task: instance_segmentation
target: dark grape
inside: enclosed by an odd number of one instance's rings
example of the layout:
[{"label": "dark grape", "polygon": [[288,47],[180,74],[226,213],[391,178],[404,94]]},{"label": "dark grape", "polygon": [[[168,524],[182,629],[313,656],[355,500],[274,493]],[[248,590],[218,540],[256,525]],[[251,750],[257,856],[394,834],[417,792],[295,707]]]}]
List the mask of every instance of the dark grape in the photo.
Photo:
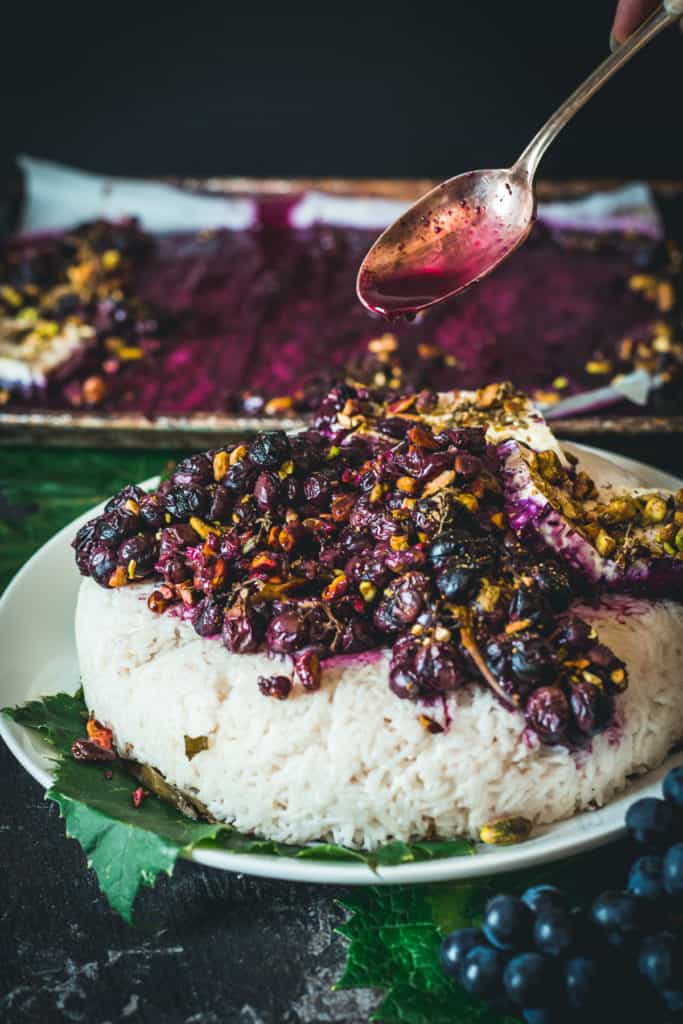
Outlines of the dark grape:
[{"label": "dark grape", "polygon": [[612,945],[619,946],[632,939],[638,934],[643,920],[643,915],[640,901],[632,893],[620,891],[606,891],[596,898],[591,909],[591,918],[594,924],[601,928]]},{"label": "dark grape", "polygon": [[571,1008],[577,1010],[591,1009],[600,1004],[603,989],[604,967],[596,958],[584,955],[578,955],[568,960],[564,967],[565,987],[568,1003]]},{"label": "dark grape", "polygon": [[287,676],[276,675],[269,677],[259,676],[257,680],[258,689],[264,696],[271,697],[277,700],[286,700],[291,692],[292,686],[291,680]]},{"label": "dark grape", "polygon": [[193,621],[194,628],[198,635],[203,637],[216,635],[221,632],[223,625],[223,609],[212,597],[208,596],[201,601],[197,607],[197,612]]},{"label": "dark grape", "polygon": [[565,736],[570,719],[570,710],[568,700],[561,688],[557,686],[543,686],[533,691],[526,705],[525,716],[528,724],[538,735],[543,742],[550,744],[560,743]]},{"label": "dark grape", "polygon": [[654,902],[659,900],[664,894],[663,874],[662,869],[663,865],[662,858],[654,855],[642,856],[635,861],[630,870],[628,885],[628,891],[632,893],[639,898]]},{"label": "dark grape", "polygon": [[662,871],[664,887],[670,895],[678,898],[683,897],[683,843],[678,843],[670,848],[665,855],[663,862],[663,869]]},{"label": "dark grape", "polygon": [[568,1016],[564,1008],[560,1007],[553,1007],[551,1008],[541,1007],[539,1008],[530,1008],[522,1010],[522,1016],[526,1024],[567,1024]]},{"label": "dark grape", "polygon": [[669,932],[663,932],[658,934],[646,937],[641,944],[638,959],[638,967],[642,975],[658,990],[673,990],[677,984],[683,983],[683,945],[680,938]]},{"label": "dark grape", "polygon": [[[673,1012],[680,1014],[683,1009],[683,989],[678,990],[664,990],[661,994],[664,999],[667,1008]],[[678,1016],[676,1019],[679,1020]]]},{"label": "dark grape", "polygon": [[117,560],[115,552],[105,545],[100,544],[95,546],[91,551],[88,562],[88,571],[92,578],[100,585],[107,588],[110,580],[117,567]]},{"label": "dark grape", "polygon": [[207,509],[208,503],[207,493],[202,487],[174,487],[165,495],[165,506],[168,513],[175,519],[181,522],[189,520],[191,516],[201,517]]},{"label": "dark grape", "polygon": [[251,463],[262,468],[276,469],[290,456],[290,444],[286,434],[282,431],[260,432],[250,446],[248,456]]},{"label": "dark grape", "polygon": [[302,618],[294,609],[284,611],[271,620],[266,633],[266,641],[270,650],[280,653],[289,653],[293,651],[303,643],[305,634],[305,626]]},{"label": "dark grape", "polygon": [[461,554],[466,546],[468,539],[468,534],[463,530],[451,530],[442,532],[431,544],[428,552],[430,563],[437,568],[451,556]]},{"label": "dark grape", "polygon": [[633,839],[638,843],[645,845],[659,845],[669,838],[673,830],[675,822],[675,813],[671,804],[656,797],[646,797],[638,800],[630,806],[626,814],[626,826]]},{"label": "dark grape", "polygon": [[561,909],[549,909],[543,911],[538,915],[534,925],[533,935],[535,944],[538,950],[550,956],[557,956],[564,955],[571,947],[575,940],[574,922],[570,914]]},{"label": "dark grape", "polygon": [[175,485],[184,486],[193,486],[206,484],[213,480],[213,472],[212,461],[207,453],[199,453],[188,457],[177,464],[171,479]]},{"label": "dark grape", "polygon": [[463,928],[450,933],[443,941],[440,948],[440,962],[445,973],[456,980],[460,980],[465,959],[468,953],[477,946],[481,946],[485,942],[482,931],[476,928]]},{"label": "dark grape", "polygon": [[675,807],[683,811],[683,765],[679,765],[669,771],[664,780],[663,787],[663,795],[667,801]]},{"label": "dark grape", "polygon": [[541,884],[528,888],[522,895],[522,899],[532,911],[535,915],[544,911],[557,909],[562,910],[566,909],[567,905],[567,896],[558,888],[549,884]]},{"label": "dark grape", "polygon": [[147,533],[138,533],[123,541],[118,549],[118,560],[127,569],[131,562],[135,563],[135,576],[145,575],[153,570],[158,554],[158,547],[154,535]]},{"label": "dark grape", "polygon": [[533,920],[533,915],[527,904],[515,896],[502,894],[496,896],[487,903],[482,925],[484,933],[489,942],[499,949],[508,950],[522,950],[530,942]]},{"label": "dark grape", "polygon": [[613,699],[604,689],[586,681],[581,681],[571,687],[570,698],[570,705],[575,725],[583,735],[591,737],[604,730],[611,718],[614,710]]},{"label": "dark grape", "polygon": [[146,496],[146,492],[136,485],[128,485],[121,490],[115,495],[105,504],[104,512],[107,513],[113,510],[118,510],[123,508],[128,501],[132,501],[138,503],[142,498]]},{"label": "dark grape", "polygon": [[519,1006],[530,1008],[544,1007],[551,1004],[556,986],[556,978],[553,962],[547,957],[537,952],[525,952],[513,958],[506,966],[503,977],[505,990],[509,998]]},{"label": "dark grape", "polygon": [[525,641],[521,641],[513,645],[510,667],[516,678],[522,682],[535,684],[537,685],[546,682],[554,673],[554,662],[553,655],[548,645],[542,639],[533,637]]},{"label": "dark grape", "polygon": [[479,578],[477,574],[477,568],[469,561],[460,557],[454,557],[447,560],[443,565],[436,579],[438,589],[445,599],[453,602],[464,603],[473,596],[479,586]]},{"label": "dark grape", "polygon": [[483,945],[479,945],[470,950],[466,955],[463,964],[461,976],[463,986],[470,994],[489,1000],[499,998],[503,993],[503,972],[507,963],[507,959],[503,953],[496,949]]}]

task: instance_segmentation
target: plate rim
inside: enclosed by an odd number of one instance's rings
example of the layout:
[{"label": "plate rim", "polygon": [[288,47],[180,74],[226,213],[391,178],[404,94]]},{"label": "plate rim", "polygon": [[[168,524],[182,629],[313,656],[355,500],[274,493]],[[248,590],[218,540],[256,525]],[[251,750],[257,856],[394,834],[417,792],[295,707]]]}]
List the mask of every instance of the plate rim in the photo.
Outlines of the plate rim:
[{"label": "plate rim", "polygon": [[[549,846],[548,841],[537,844],[533,838],[517,846],[480,849],[471,856],[463,855],[373,868],[361,862],[347,863],[262,854],[235,853],[226,850],[197,847],[181,856],[204,866],[278,880],[315,884],[360,885],[418,884],[472,879],[480,876],[515,871],[571,857],[609,843],[623,835],[626,828],[622,822],[584,831],[577,827],[576,834]],[[104,506],[105,500],[63,527],[38,548],[15,574],[0,599],[0,624],[15,591],[41,558],[52,548],[56,548],[84,522],[98,514]],[[560,442],[573,450],[608,458],[617,468],[658,478],[660,482],[646,485],[674,489],[683,486],[683,479],[641,461],[594,446]],[[25,748],[19,739],[30,731],[0,714],[0,735],[11,752],[29,774],[48,790],[53,776]],[[658,768],[639,776],[637,781],[649,789],[658,785],[674,759],[683,763],[682,754],[672,755]],[[535,838],[543,841],[555,826],[585,818],[597,812],[588,811],[543,828]],[[631,786],[605,807],[629,803]],[[140,486],[149,488],[157,485],[159,476],[144,480]]]}]

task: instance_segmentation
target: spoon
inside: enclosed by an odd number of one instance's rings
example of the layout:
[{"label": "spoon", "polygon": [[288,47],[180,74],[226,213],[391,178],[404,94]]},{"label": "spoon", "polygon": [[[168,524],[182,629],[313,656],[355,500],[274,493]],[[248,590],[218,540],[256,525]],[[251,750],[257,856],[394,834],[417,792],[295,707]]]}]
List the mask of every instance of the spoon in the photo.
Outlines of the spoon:
[{"label": "spoon", "polygon": [[453,177],[430,191],[381,234],[364,259],[357,277],[357,295],[365,307],[390,318],[412,314],[454,295],[486,276],[527,239],[535,217],[534,175],[545,150],[571,118],[618,69],[668,25],[673,24],[683,13],[683,0],[665,0],[618,49],[607,57],[550,117],[511,168],[474,171]]}]

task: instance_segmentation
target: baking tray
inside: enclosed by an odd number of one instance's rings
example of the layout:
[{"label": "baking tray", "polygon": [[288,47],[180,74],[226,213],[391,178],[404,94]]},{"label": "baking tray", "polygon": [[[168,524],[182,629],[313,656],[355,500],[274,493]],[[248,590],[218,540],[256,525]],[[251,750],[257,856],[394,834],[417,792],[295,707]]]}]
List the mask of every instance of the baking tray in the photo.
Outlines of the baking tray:
[{"label": "baking tray", "polygon": [[[31,444],[74,447],[83,446],[140,448],[207,448],[215,444],[217,436],[226,441],[276,426],[287,431],[304,427],[302,418],[247,417],[233,414],[193,414],[189,416],[165,416],[152,420],[142,415],[41,411],[28,412],[0,410],[0,445]],[[316,178],[284,179],[217,176],[205,178],[169,177],[164,181],[190,191],[255,197],[292,197],[310,190],[336,195],[411,200],[417,198],[438,183],[429,179],[373,179]],[[554,420],[551,426],[558,435],[568,438],[626,438],[683,434],[683,415],[663,417],[649,414],[617,417],[606,414]],[[648,182],[663,209],[668,235],[683,243],[683,180],[656,180]],[[582,179],[569,181],[540,181],[536,192],[541,200],[559,199],[622,186],[625,181],[617,179]],[[12,208],[15,218],[20,204],[14,182]]]}]

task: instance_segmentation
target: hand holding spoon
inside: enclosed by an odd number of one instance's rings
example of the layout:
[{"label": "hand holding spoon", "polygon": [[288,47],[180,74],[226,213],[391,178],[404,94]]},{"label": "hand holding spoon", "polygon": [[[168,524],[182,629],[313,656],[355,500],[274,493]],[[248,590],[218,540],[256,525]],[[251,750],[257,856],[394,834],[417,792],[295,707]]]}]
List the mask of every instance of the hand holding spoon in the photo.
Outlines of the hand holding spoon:
[{"label": "hand holding spoon", "polygon": [[391,317],[413,313],[456,294],[488,274],[527,239],[535,217],[534,175],[545,150],[571,118],[610,77],[656,35],[683,15],[683,0],[665,0],[616,51],[607,57],[550,117],[511,168],[468,172],[447,180],[419,200],[378,238],[364,259],[357,278],[357,292],[361,302],[372,311]]}]

